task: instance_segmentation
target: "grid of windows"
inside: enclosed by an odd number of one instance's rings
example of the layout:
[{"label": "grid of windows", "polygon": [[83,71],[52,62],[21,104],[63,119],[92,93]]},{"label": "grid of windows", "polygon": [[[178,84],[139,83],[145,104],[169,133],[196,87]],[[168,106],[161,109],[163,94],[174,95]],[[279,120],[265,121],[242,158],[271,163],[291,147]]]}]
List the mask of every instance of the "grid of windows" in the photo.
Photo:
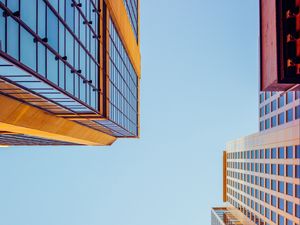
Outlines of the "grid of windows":
[{"label": "grid of windows", "polygon": [[109,27],[110,32],[109,37],[109,52],[110,88],[110,119],[121,126],[120,130],[118,132],[124,135],[132,136],[132,135],[136,136],[138,133],[138,77],[128,56],[121,40],[113,23],[110,18]]},{"label": "grid of windows", "polygon": [[[0,3],[0,31],[1,51],[14,58],[18,64],[20,66],[43,81],[43,82],[30,81],[28,77],[20,76],[16,79],[17,75],[6,75],[12,80],[23,86],[32,90],[37,90],[46,89],[44,82],[55,88],[56,92],[48,93],[48,98],[52,99],[76,112],[87,112],[86,107],[98,111],[98,73],[99,69],[98,46],[98,1],[94,0],[77,1],[69,0],[60,1],[56,0],[23,0],[19,1],[11,0],[7,0]],[[59,95],[60,93],[69,96],[80,104],[74,104]],[[30,51],[31,57],[27,57]]]},{"label": "grid of windows", "polygon": [[[261,219],[267,218],[270,222],[285,224],[284,222],[289,220],[291,224],[296,225],[293,221],[299,221],[300,216],[300,212],[296,211],[300,206],[300,185],[292,181],[296,178],[300,177],[300,168],[299,161],[295,160],[282,160],[285,159],[297,159],[300,157],[300,145],[290,146],[269,148],[263,149],[231,152],[227,152],[227,193],[228,201],[234,206],[239,209],[249,218],[254,222]],[[286,215],[289,214],[294,218],[292,222]],[[281,214],[277,209],[281,210]],[[294,171],[299,169],[299,172]],[[295,157],[298,153],[299,156]]]},{"label": "grid of windows", "polygon": [[126,8],[127,14],[129,18],[134,34],[137,41],[138,43],[138,0],[123,0],[124,4]]},{"label": "grid of windows", "polygon": [[260,92],[260,102],[259,115],[260,119],[259,126],[259,130],[262,131],[288,123],[294,120],[300,119],[300,105],[299,101],[300,91],[296,91],[292,92],[288,92],[284,94],[280,92],[272,92],[270,97],[270,92]]}]

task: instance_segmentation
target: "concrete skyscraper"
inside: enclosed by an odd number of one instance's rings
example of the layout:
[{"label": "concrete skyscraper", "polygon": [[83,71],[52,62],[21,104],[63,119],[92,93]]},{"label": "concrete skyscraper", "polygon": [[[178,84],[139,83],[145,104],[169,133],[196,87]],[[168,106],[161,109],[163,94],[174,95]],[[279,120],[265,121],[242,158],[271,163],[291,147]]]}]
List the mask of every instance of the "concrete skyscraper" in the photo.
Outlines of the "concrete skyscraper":
[{"label": "concrete skyscraper", "polygon": [[261,74],[260,79],[259,110],[258,128],[259,132],[227,143],[223,156],[223,201],[227,203],[225,207],[212,208],[212,225],[242,224],[273,225],[300,225],[300,95],[299,68],[300,44],[299,40],[300,22],[300,1],[296,0],[279,1],[271,0],[260,0],[261,42],[260,51],[261,59]]}]

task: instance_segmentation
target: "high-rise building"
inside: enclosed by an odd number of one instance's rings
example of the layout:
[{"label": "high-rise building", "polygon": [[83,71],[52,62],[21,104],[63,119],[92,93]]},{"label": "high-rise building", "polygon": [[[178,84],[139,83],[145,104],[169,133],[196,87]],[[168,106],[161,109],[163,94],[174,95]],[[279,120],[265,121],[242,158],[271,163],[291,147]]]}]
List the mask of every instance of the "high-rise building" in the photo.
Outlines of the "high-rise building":
[{"label": "high-rise building", "polygon": [[[212,225],[226,224],[281,225],[300,225],[300,85],[299,68],[300,50],[300,19],[300,0],[260,0],[260,90],[266,92],[260,92],[259,99],[259,132],[227,143],[223,156],[223,201],[227,206],[212,209]],[[238,220],[233,222],[223,218],[228,218],[227,213]]]},{"label": "high-rise building", "polygon": [[110,145],[118,138],[134,138],[139,136],[139,86],[141,71],[139,40],[139,0],[4,0],[0,0],[0,145]]},{"label": "high-rise building", "polygon": [[[296,92],[260,92],[259,119],[259,132],[228,143],[223,155],[223,200],[229,208],[233,207],[241,212],[245,217],[239,216],[239,221],[248,219],[253,222],[248,224],[271,225],[271,224],[288,225],[300,225],[300,113],[300,91]],[[212,219],[212,225],[216,224]]]}]

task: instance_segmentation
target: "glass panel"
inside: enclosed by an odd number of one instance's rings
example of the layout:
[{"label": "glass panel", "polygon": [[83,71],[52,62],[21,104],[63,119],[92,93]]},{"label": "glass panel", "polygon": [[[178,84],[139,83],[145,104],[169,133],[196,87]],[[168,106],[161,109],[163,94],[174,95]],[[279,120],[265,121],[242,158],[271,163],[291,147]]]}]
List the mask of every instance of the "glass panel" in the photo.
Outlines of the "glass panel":
[{"label": "glass panel", "polygon": [[56,84],[58,84],[58,62],[55,58],[55,56],[52,52],[48,51],[47,52],[47,79]]},{"label": "glass panel", "polygon": [[68,66],[66,69],[66,91],[70,93],[70,94],[74,94],[74,74],[70,72],[72,71],[70,69]]},{"label": "glass panel", "polygon": [[[44,2],[42,1],[38,1],[38,12],[42,12],[40,13],[38,13],[38,33],[41,38],[47,37],[46,36],[46,7]],[[43,12],[45,13],[42,13]]]},{"label": "glass panel", "polygon": [[54,50],[58,52],[58,19],[54,14],[48,7],[47,9],[47,35],[49,44]]},{"label": "glass panel", "polygon": [[42,76],[46,76],[46,50],[45,46],[41,45],[43,44],[38,43],[38,73],[42,75]]},{"label": "glass panel", "polygon": [[35,71],[36,71],[36,44],[33,40],[33,36],[25,30],[26,29],[21,28],[21,49],[20,47],[21,53],[21,62]]},{"label": "glass panel", "polygon": [[6,40],[5,35],[5,17],[1,16],[3,15],[3,11],[4,10],[0,9],[0,31],[1,29],[0,36],[0,50],[5,51]]},{"label": "glass panel", "polygon": [[72,7],[72,0],[66,0],[66,22],[71,29],[74,30],[74,7]]},{"label": "glass panel", "polygon": [[11,56],[18,60],[19,60],[19,25],[10,17],[8,17],[7,20],[7,53]]},{"label": "glass panel", "polygon": [[36,32],[36,0],[28,0],[24,1],[24,0],[19,2],[21,2],[21,8],[20,12],[21,18],[26,24],[28,26],[35,32]]},{"label": "glass panel", "polygon": [[13,12],[20,10],[19,9],[19,1],[15,0],[7,0],[7,7]]}]

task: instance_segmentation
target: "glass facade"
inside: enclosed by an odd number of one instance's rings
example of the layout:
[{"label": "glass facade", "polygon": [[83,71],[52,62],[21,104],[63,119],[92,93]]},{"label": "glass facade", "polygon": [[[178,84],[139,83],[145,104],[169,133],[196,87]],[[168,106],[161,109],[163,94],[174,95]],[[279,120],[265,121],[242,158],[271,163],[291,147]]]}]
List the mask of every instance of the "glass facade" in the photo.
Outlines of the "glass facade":
[{"label": "glass facade", "polygon": [[99,110],[98,99],[98,91],[99,86],[98,82],[99,65],[98,42],[98,1],[92,0],[81,1],[63,0],[65,1],[51,0],[47,1],[41,0],[24,0],[20,1],[11,0],[1,1],[0,14],[4,16],[0,18],[1,42],[1,51],[12,57],[14,63],[24,71],[18,71],[14,74],[1,71],[1,75],[19,85],[35,91],[36,93],[53,100],[74,112],[79,113],[91,113]]},{"label": "glass facade", "polygon": [[[90,0],[0,0],[0,92],[60,117],[70,118],[83,125],[116,137],[137,137],[139,129],[138,107],[139,101],[139,78],[133,66],[136,57],[128,54],[128,40],[121,40],[122,27],[115,26],[113,18],[103,19],[111,9],[106,6],[106,1]],[[137,46],[138,48],[138,0],[124,0],[123,3],[130,21],[135,37]],[[16,88],[9,92],[5,92],[8,84]],[[23,91],[23,96],[17,97]]]},{"label": "glass facade", "polygon": [[129,18],[134,34],[137,42],[138,42],[138,8],[138,0],[123,0],[124,3],[126,8],[127,14]]},{"label": "glass facade", "polygon": [[124,135],[128,134],[133,135],[137,135],[138,129],[138,79],[137,75],[129,58],[126,52],[123,44],[120,38],[112,20],[110,20],[109,25],[110,30],[109,39],[109,62],[110,80],[109,78],[110,86],[110,119],[121,126],[118,131]]}]

